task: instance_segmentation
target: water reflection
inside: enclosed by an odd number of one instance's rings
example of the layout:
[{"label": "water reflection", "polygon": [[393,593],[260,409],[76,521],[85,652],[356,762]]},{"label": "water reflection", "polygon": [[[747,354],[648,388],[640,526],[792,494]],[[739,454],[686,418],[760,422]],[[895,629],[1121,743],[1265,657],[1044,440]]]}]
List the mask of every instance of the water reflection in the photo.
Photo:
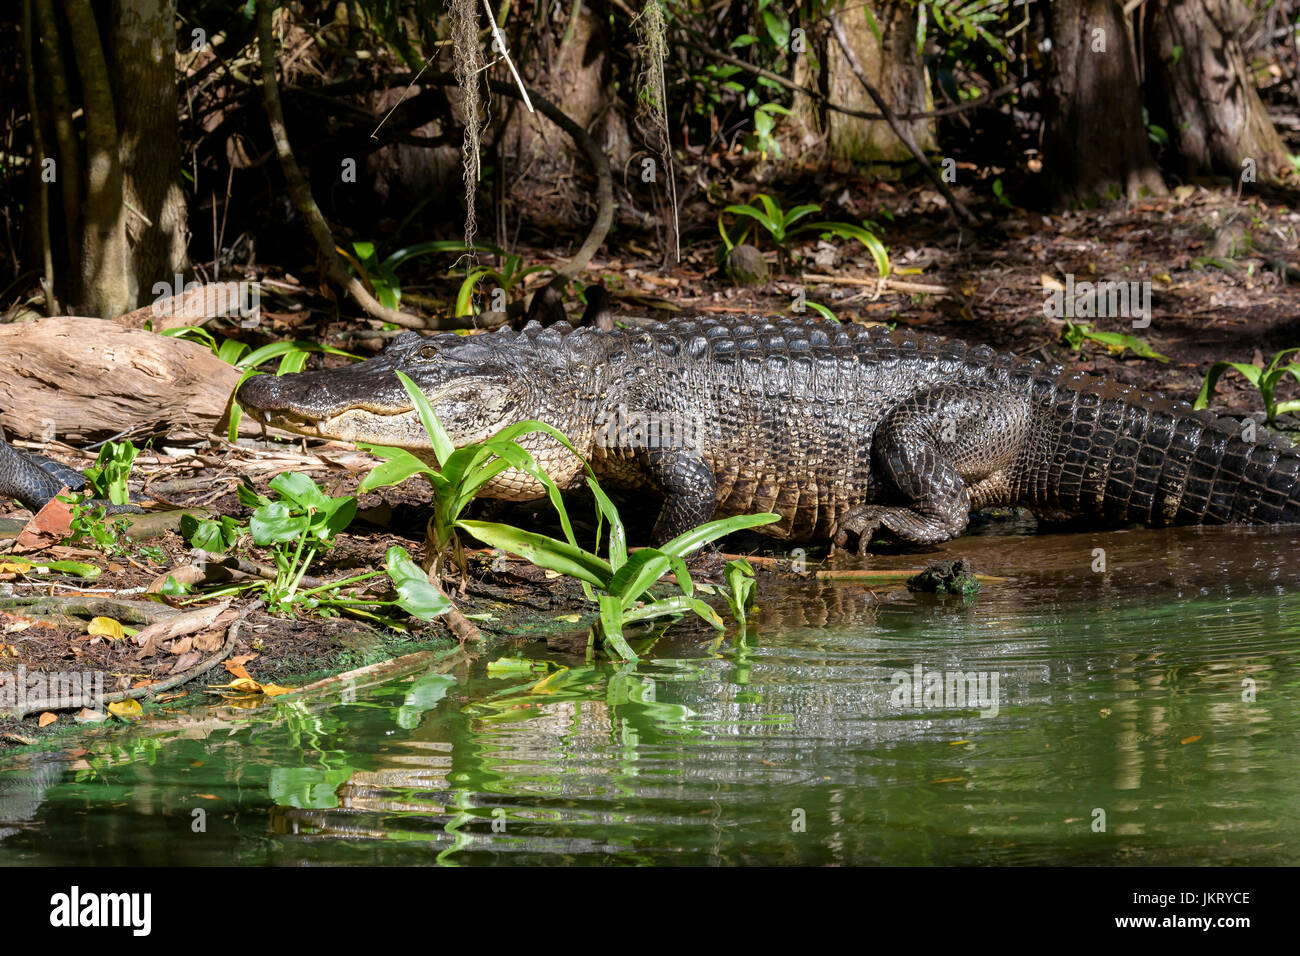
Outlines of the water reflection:
[{"label": "water reflection", "polygon": [[[771,582],[749,633],[716,641],[711,632],[680,626],[641,645],[650,657],[636,664],[596,663],[537,644],[511,665],[452,666],[385,684],[350,700],[281,705],[249,716],[215,710],[157,737],[105,729],[85,739],[75,765],[8,766],[0,782],[0,861],[82,862],[689,863],[1294,863],[1300,717],[1300,596],[1293,594],[1300,540],[1293,530],[1195,529],[1013,538],[990,535],[958,543],[980,570],[1008,578],[966,603],[853,583]],[[915,565],[915,557],[871,558],[874,567]],[[206,814],[206,831],[192,830],[195,810]],[[1097,547],[1105,552],[1106,571],[1094,571]]]}]

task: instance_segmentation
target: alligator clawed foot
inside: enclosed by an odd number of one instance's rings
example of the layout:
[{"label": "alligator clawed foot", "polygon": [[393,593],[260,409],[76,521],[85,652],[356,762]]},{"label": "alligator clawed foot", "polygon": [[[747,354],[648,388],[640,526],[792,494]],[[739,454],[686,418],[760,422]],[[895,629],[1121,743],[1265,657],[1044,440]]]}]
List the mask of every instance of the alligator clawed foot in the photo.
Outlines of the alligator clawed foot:
[{"label": "alligator clawed foot", "polygon": [[832,541],[837,548],[847,549],[848,536],[850,532],[857,536],[857,553],[861,556],[866,556],[869,552],[869,545],[882,524],[885,509],[874,506],[860,506],[850,510],[840,522]]},{"label": "alligator clawed foot", "polygon": [[871,540],[882,528],[900,541],[915,545],[933,545],[956,537],[964,529],[968,519],[967,512],[962,509],[918,509],[896,506],[862,505],[849,510],[839,524],[834,540],[837,547],[843,547],[849,531],[858,535],[858,553],[866,556]]}]

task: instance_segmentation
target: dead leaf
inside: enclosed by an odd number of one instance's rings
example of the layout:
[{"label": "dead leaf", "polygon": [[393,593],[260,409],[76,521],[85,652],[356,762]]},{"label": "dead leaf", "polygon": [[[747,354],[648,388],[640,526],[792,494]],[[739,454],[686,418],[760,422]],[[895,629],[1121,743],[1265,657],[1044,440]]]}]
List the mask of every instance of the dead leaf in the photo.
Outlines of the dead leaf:
[{"label": "dead leaf", "polygon": [[225,634],[221,631],[207,631],[193,637],[192,642],[194,649],[205,652],[212,652],[218,650],[225,642]]},{"label": "dead leaf", "polygon": [[177,659],[175,663],[168,673],[172,675],[178,674],[183,672],[199,662],[203,656],[200,653],[192,651]]},{"label": "dead leaf", "polygon": [[175,642],[170,649],[171,654],[179,656],[187,653],[193,649],[194,639],[191,637],[185,637]]},{"label": "dead leaf", "polygon": [[115,641],[123,639],[125,635],[121,623],[110,617],[93,617],[87,628],[87,633],[94,636],[103,636]]},{"label": "dead leaf", "polygon": [[229,662],[234,665],[242,665],[258,658],[260,655],[256,653],[252,653],[248,654],[234,656],[229,659]]},{"label": "dead leaf", "polygon": [[189,611],[145,627],[133,638],[142,649],[136,656],[136,660],[156,654],[156,643],[207,629],[213,626],[230,605],[230,601],[223,601],[218,604]]},{"label": "dead leaf", "polygon": [[236,678],[240,678],[252,681],[253,680],[246,670],[241,664],[237,664],[231,661],[227,661],[224,666],[227,671]]},{"label": "dead leaf", "polygon": [[1198,741],[1202,739],[1203,735],[1197,734],[1183,739],[1179,742],[1183,745],[1189,744]]},{"label": "dead leaf", "polygon": [[207,578],[207,574],[202,566],[191,564],[186,564],[169,569],[156,577],[147,587],[147,593],[158,593],[162,591],[170,577],[181,585],[190,586],[204,582]]},{"label": "dead leaf", "polygon": [[138,700],[128,699],[108,704],[107,710],[113,715],[124,721],[134,721],[143,718],[143,709]]},{"label": "dead leaf", "polygon": [[101,722],[107,719],[108,715],[102,712],[88,708],[84,708],[72,718],[79,723],[94,723]]},{"label": "dead leaf", "polygon": [[56,714],[47,711],[42,713],[38,719],[38,727],[45,727],[57,721],[58,717]]},{"label": "dead leaf", "polygon": [[[18,537],[13,550],[19,552],[38,551],[56,544],[71,532],[71,505],[58,500],[57,496],[49,501],[24,527]],[[65,487],[58,493],[65,496],[69,490]]]}]

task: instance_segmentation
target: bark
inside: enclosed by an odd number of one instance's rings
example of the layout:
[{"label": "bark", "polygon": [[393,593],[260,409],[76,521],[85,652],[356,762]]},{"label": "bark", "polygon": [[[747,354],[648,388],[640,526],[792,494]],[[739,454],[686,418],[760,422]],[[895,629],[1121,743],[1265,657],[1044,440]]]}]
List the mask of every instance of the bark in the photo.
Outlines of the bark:
[{"label": "bark", "polygon": [[[176,0],[114,0],[111,48],[112,78],[118,112],[119,154],[123,175],[123,193],[128,206],[125,231],[132,250],[134,278],[142,296],[158,281],[170,281],[189,267],[186,252],[186,202],[180,183],[180,149],[177,125],[176,54]],[[141,302],[137,295],[131,307]]]},{"label": "bark", "polygon": [[[48,94],[48,111],[52,117],[57,155],[55,169],[62,202],[64,242],[67,253],[63,298],[74,299],[81,295],[75,267],[80,261],[80,225],[82,186],[80,148],[72,117],[73,111],[61,47],[59,26],[53,0],[34,0],[35,25],[38,30],[42,56],[43,76]],[[28,69],[36,69],[34,61]]]},{"label": "bark", "polygon": [[99,319],[73,316],[0,326],[0,426],[8,437],[49,438],[49,432],[76,443],[99,440],[139,426],[183,424],[203,433],[211,430],[220,419],[241,373],[199,344],[123,326]]},{"label": "bark", "polygon": [[[932,104],[915,40],[917,27],[915,5],[904,0],[880,0],[870,5],[881,35],[872,30],[863,6],[848,6],[838,14],[850,45],[869,79],[896,115],[928,110]],[[869,121],[832,112],[824,120],[830,154],[836,158],[862,162],[910,162],[912,155],[885,121]],[[826,92],[831,101],[851,108],[872,111],[875,106],[854,74],[837,43],[830,37],[824,51],[827,67]],[[928,153],[936,148],[933,120],[906,121],[906,126],[919,147]]]},{"label": "bark", "polygon": [[1145,35],[1148,110],[1152,121],[1166,129],[1175,153],[1176,170],[1184,176],[1218,173],[1238,178],[1251,166],[1257,180],[1276,182],[1289,166],[1285,149],[1261,101],[1246,64],[1238,38],[1248,16],[1242,6],[1223,0],[1156,0],[1146,6]]},{"label": "bark", "polygon": [[65,0],[64,6],[81,80],[85,121],[86,190],[81,232],[80,281],[82,310],[108,319],[131,309],[137,290],[128,262],[121,166],[118,154],[118,130],[113,95],[99,32],[89,0]]},{"label": "bark", "polygon": [[[611,83],[607,30],[602,17],[578,0],[567,0],[559,5],[543,5],[542,10],[560,10],[557,20],[540,26],[531,68],[521,67],[528,89],[536,90],[558,105],[580,128],[590,131],[616,169],[622,169],[631,154],[630,136]],[[531,199],[532,192],[549,198],[555,191],[554,183],[571,178],[584,161],[570,135],[517,103],[509,107],[509,119],[501,138],[501,148],[509,163],[507,183],[525,178],[539,186],[528,191],[507,186],[508,199],[524,212],[535,225],[545,227],[573,222],[572,207],[557,210],[550,198]],[[586,187],[569,189],[571,203],[586,197]],[[517,58],[520,51],[510,51]]]},{"label": "bark", "polygon": [[1044,152],[1055,203],[1061,207],[1088,205],[1120,194],[1133,201],[1144,195],[1164,195],[1165,187],[1150,152],[1141,113],[1138,85],[1128,34],[1119,0],[1055,0],[1047,6],[1048,30],[1052,46],[1052,62],[1045,119]]}]

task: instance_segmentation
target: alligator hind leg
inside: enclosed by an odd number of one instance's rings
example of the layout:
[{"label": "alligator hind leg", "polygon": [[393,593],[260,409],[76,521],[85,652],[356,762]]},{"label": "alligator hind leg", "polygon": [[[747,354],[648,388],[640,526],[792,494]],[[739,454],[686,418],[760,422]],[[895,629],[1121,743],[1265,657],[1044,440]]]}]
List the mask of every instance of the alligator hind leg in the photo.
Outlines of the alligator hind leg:
[{"label": "alligator hind leg", "polygon": [[906,542],[923,545],[936,544],[953,538],[965,531],[972,507],[981,507],[1011,497],[1006,476],[1019,456],[1029,427],[1028,404],[1005,393],[944,386],[917,393],[891,410],[876,429],[871,461],[878,488],[872,503],[852,507],[837,523],[833,542],[843,548],[850,532],[857,534],[859,553],[865,553],[873,535],[883,527]]},{"label": "alligator hind leg", "polygon": [[643,460],[650,474],[666,498],[652,532],[652,543],[657,546],[713,518],[716,508],[716,486],[713,472],[702,458],[680,449],[654,449],[645,453]]}]

